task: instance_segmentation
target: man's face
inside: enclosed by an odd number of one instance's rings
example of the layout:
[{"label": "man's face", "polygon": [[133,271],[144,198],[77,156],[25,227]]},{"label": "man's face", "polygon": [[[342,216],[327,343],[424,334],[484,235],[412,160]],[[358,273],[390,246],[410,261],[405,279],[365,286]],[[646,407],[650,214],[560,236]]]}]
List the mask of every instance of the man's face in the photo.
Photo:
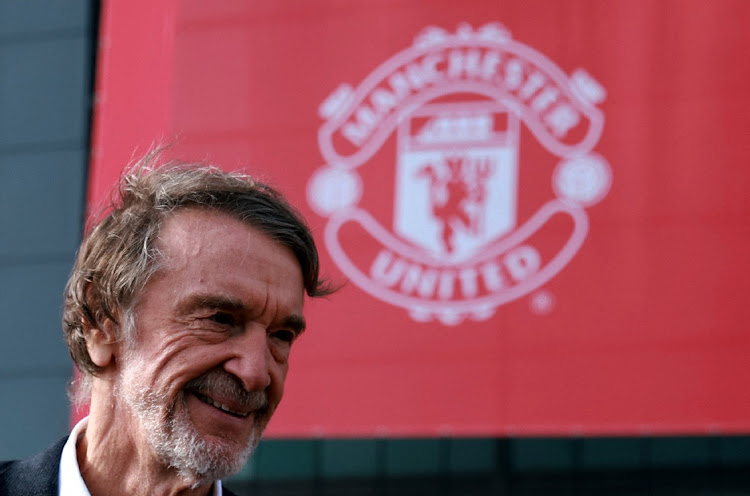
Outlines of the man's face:
[{"label": "man's face", "polygon": [[132,345],[125,354],[117,392],[132,411],[132,439],[152,451],[161,464],[174,467],[188,479],[211,480],[237,472],[245,462],[282,397],[292,342],[304,328],[303,311],[304,289],[300,267],[292,252],[256,230],[224,214],[196,209],[187,209],[176,213],[165,222],[157,243],[166,263],[152,278],[138,297],[134,312],[135,331]]}]

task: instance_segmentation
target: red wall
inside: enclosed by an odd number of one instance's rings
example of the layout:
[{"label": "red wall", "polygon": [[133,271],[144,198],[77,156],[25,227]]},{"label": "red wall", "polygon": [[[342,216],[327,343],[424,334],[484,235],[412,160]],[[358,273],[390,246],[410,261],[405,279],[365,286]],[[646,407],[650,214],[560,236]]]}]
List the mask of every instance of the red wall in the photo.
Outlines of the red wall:
[{"label": "red wall", "polygon": [[750,65],[747,60],[749,7],[746,1],[434,1],[142,1],[104,3],[89,201],[100,202],[124,164],[157,140],[177,141],[172,153],[254,173],[278,185],[306,215],[318,239],[325,271],[336,281],[349,281],[339,295],[307,304],[310,329],[294,353],[286,397],[268,431],[275,436],[728,433],[750,432],[748,308],[749,197]]}]

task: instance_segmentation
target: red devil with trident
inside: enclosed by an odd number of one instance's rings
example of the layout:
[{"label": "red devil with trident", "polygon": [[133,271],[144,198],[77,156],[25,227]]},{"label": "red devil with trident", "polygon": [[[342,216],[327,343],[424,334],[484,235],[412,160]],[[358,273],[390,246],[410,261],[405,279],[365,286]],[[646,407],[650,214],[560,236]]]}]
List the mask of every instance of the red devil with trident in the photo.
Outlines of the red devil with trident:
[{"label": "red devil with trident", "polygon": [[441,240],[447,253],[453,253],[455,249],[454,239],[457,229],[462,229],[474,234],[479,234],[483,218],[482,212],[486,196],[486,180],[495,172],[491,158],[472,158],[464,156],[450,156],[437,165],[430,162],[418,170],[417,177],[426,177],[430,183],[430,202],[432,214],[441,225]]}]

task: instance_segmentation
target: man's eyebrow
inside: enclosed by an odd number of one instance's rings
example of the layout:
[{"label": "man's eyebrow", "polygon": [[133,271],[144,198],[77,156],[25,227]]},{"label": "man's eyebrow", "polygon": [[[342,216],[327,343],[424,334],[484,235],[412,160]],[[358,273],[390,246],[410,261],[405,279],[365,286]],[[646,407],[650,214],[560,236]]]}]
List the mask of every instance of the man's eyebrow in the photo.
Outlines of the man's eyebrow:
[{"label": "man's eyebrow", "polygon": [[282,319],[280,327],[289,329],[293,331],[298,335],[302,334],[306,328],[306,322],[304,318],[300,315],[294,314]]},{"label": "man's eyebrow", "polygon": [[[210,293],[200,293],[189,296],[187,299],[180,303],[179,308],[182,312],[187,313],[203,308],[226,310],[236,312],[243,312],[249,310],[242,300],[225,295]],[[292,314],[280,320],[278,327],[286,328],[293,331],[298,335],[302,334],[306,328],[306,321],[303,316],[296,314]]]},{"label": "man's eyebrow", "polygon": [[240,311],[245,309],[245,305],[241,300],[225,295],[207,293],[205,294],[195,294],[190,296],[179,304],[179,309],[184,312],[189,312],[201,308],[212,308],[236,311]]}]

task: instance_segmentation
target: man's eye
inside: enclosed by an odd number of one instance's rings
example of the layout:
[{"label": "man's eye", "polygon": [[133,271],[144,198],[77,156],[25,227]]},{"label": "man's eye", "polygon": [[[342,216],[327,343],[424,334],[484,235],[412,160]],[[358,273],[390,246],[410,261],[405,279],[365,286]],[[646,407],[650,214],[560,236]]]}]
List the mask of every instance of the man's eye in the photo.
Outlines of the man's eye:
[{"label": "man's eye", "polygon": [[230,326],[234,324],[234,320],[231,314],[223,312],[217,312],[209,317],[209,319],[219,324],[224,325],[230,325]]},{"label": "man's eye", "polygon": [[296,335],[293,331],[285,330],[278,330],[272,333],[272,335],[274,338],[284,342],[289,343],[293,342],[296,336]]}]

